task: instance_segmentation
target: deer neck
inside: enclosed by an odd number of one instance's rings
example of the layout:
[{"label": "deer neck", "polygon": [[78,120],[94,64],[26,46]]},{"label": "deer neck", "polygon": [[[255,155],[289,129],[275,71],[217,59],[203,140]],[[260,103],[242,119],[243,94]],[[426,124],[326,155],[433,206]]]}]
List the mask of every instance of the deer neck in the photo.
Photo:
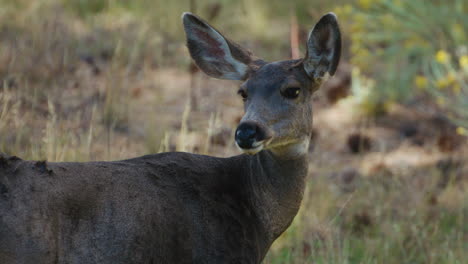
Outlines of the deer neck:
[{"label": "deer neck", "polygon": [[265,230],[271,234],[272,241],[278,237],[290,224],[297,213],[301,203],[305,187],[305,179],[308,167],[307,156],[305,152],[299,155],[294,151],[282,151],[280,152],[265,150],[253,156],[248,156],[249,172],[246,173],[247,177],[249,196],[254,210],[260,218],[260,222]]}]

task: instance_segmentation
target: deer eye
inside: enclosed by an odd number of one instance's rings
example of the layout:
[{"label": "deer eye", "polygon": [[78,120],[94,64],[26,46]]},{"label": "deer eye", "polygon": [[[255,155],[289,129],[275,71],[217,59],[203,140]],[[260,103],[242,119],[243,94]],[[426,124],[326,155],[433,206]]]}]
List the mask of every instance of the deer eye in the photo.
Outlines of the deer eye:
[{"label": "deer eye", "polygon": [[248,96],[247,95],[246,91],[242,89],[239,89],[237,93],[241,96],[243,101],[246,101]]},{"label": "deer eye", "polygon": [[290,87],[280,91],[281,92],[282,96],[288,99],[294,99],[298,97],[300,93],[300,88],[298,87]]}]

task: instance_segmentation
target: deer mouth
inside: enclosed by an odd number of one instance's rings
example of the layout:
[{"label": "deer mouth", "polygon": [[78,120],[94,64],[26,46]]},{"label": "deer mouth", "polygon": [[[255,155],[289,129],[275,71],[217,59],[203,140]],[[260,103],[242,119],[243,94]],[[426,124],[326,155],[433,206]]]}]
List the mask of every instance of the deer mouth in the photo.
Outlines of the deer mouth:
[{"label": "deer mouth", "polygon": [[271,142],[271,138],[263,140],[259,141],[255,141],[249,148],[245,148],[241,147],[236,141],[236,146],[243,152],[246,154],[253,155],[254,155],[261,151]]},{"label": "deer mouth", "polygon": [[236,146],[243,152],[250,155],[253,155],[259,152],[263,149],[263,141],[259,142],[255,142],[252,146],[251,148],[244,148],[240,147],[236,142]]}]

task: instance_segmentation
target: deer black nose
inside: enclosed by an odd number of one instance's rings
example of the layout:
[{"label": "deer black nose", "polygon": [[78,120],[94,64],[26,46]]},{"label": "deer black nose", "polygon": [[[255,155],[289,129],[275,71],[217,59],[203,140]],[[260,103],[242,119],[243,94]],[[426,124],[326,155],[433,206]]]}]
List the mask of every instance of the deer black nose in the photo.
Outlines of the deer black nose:
[{"label": "deer black nose", "polygon": [[253,122],[242,122],[238,127],[235,134],[235,138],[236,142],[240,148],[247,149],[253,148],[253,144],[257,141],[258,141],[258,132],[259,128],[257,124]]}]

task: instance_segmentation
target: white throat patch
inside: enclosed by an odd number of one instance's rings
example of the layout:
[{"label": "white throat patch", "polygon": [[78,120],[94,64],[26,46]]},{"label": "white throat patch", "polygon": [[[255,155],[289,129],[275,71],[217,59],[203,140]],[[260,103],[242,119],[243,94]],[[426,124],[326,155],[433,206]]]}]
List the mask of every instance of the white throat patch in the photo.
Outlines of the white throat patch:
[{"label": "white throat patch", "polygon": [[279,156],[292,157],[297,157],[302,156],[308,153],[310,141],[310,137],[307,137],[302,140],[295,143],[289,144],[284,146],[272,148],[271,151],[277,155]]}]

